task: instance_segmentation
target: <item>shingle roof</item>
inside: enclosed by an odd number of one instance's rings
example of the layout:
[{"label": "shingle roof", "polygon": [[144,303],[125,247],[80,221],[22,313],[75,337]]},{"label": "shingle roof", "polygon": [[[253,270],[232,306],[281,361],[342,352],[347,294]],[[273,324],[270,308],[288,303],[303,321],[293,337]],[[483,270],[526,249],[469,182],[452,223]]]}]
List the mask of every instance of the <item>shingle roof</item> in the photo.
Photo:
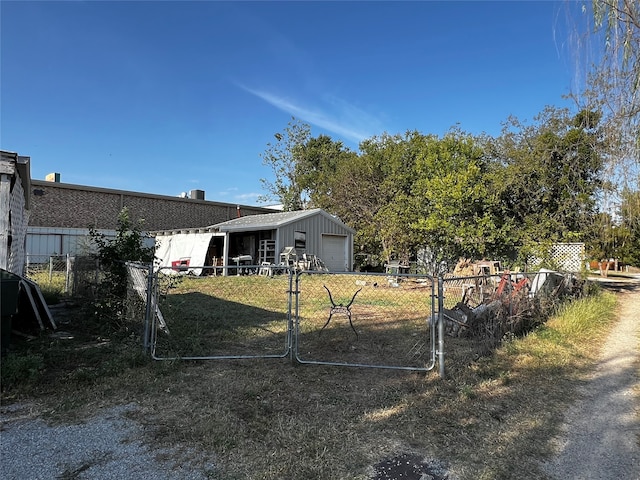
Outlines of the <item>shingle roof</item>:
[{"label": "shingle roof", "polygon": [[353,230],[341,222],[338,218],[330,215],[319,207],[314,209],[286,212],[278,212],[266,214],[250,215],[226,221],[209,227],[222,231],[237,231],[258,230],[275,229],[302,219],[319,214],[323,215],[342,225],[349,230]]}]

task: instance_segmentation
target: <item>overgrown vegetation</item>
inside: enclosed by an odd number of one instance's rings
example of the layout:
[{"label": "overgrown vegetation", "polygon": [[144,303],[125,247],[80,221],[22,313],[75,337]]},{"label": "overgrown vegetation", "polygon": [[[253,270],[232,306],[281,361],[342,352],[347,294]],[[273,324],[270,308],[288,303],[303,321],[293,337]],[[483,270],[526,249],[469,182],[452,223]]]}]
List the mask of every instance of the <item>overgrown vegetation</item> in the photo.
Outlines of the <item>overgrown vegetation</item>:
[{"label": "overgrown vegetation", "polygon": [[47,272],[29,272],[29,278],[38,284],[45,300],[48,305],[54,305],[59,303],[66,295],[66,280],[64,272],[55,272],[51,275]]},{"label": "overgrown vegetation", "polygon": [[640,266],[640,53],[640,4],[625,0],[595,0],[581,4],[567,2],[569,53],[575,56],[575,65],[588,66],[575,72],[577,89],[568,96],[576,102],[572,110],[547,107],[529,123],[515,118],[506,119],[502,133],[495,138],[487,135],[475,136],[454,127],[442,137],[414,131],[394,135],[386,133],[361,141],[357,153],[325,135],[312,138],[310,126],[294,119],[262,156],[266,164],[272,167],[276,181],[264,182],[273,198],[282,201],[286,210],[315,205],[335,214],[357,230],[355,242],[359,258],[379,257],[382,261],[415,257],[421,250],[432,257],[430,263],[454,262],[460,257],[501,259],[505,264],[524,263],[532,255],[542,259],[553,242],[584,242],[592,260],[616,258],[622,263]]},{"label": "overgrown vegetation", "polygon": [[36,381],[40,380],[42,372],[44,368],[44,360],[42,355],[28,352],[21,352],[20,354],[8,356],[2,360],[1,364],[2,376],[2,390],[12,390],[18,387],[24,388],[25,386],[32,387]]},{"label": "overgrown vegetation", "polygon": [[145,247],[144,242],[146,235],[142,233],[142,222],[135,223],[130,220],[128,210],[125,206],[118,215],[118,221],[115,238],[110,238],[94,229],[90,229],[90,236],[97,249],[96,256],[105,275],[103,286],[109,293],[121,298],[126,295],[127,283],[127,272],[125,264],[126,261],[149,263],[153,261],[155,251],[154,247]]},{"label": "overgrown vegetation", "polygon": [[127,280],[126,262],[140,262],[148,264],[154,260],[155,247],[146,247],[143,242],[147,235],[142,232],[142,221],[135,223],[130,220],[128,210],[125,206],[119,214],[115,238],[110,238],[91,228],[90,237],[96,248],[96,255],[103,276],[96,287],[94,297],[88,305],[88,315],[95,317],[104,327],[104,333],[122,332],[127,330],[126,314]]}]

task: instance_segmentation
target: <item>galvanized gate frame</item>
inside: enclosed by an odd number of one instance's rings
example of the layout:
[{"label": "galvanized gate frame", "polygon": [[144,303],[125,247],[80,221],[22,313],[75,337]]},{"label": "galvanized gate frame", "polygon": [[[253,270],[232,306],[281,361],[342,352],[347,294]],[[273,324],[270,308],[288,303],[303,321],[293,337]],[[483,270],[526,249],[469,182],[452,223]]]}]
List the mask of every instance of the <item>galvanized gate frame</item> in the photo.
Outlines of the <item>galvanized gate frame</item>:
[{"label": "galvanized gate frame", "polygon": [[[299,309],[300,295],[300,279],[304,274],[331,275],[332,273],[312,271],[298,271],[296,274],[295,289],[292,293],[295,297],[295,311],[292,316],[293,318],[293,333],[292,337],[293,341],[291,356],[292,363],[302,364],[370,368],[398,370],[424,372],[432,370],[436,364],[436,352],[435,323],[442,324],[441,307],[436,314],[435,305],[438,298],[438,305],[441,306],[441,300],[435,292],[435,287],[436,283],[434,278],[426,275],[402,274],[397,274],[393,277],[405,278],[427,278],[431,280],[431,314],[429,318],[424,320],[428,322],[429,332],[429,339],[431,357],[427,365],[423,367],[398,366],[390,365],[355,363],[312,360],[306,360],[301,357],[299,351],[300,325],[300,313]],[[369,274],[361,272],[339,272],[340,275],[375,276],[381,276],[378,274]],[[442,364],[441,369],[441,375],[444,376],[444,367]],[[443,346],[443,339],[440,339],[440,345]],[[437,285],[442,285],[439,281]],[[437,332],[441,332],[440,327]],[[440,357],[442,361],[444,357]]]},{"label": "galvanized gate frame", "polygon": [[[164,322],[161,315],[159,308],[149,307],[158,305],[159,291],[159,280],[160,268],[157,271],[149,273],[149,282],[146,318],[153,318],[150,322],[145,321],[145,331],[149,331],[148,336],[149,340],[146,344],[145,350],[149,351],[151,356],[155,360],[219,360],[252,359],[285,358],[290,357],[292,341],[291,336],[292,329],[291,308],[291,295],[293,276],[293,272],[288,272],[289,284],[287,294],[287,329],[285,337],[284,349],[281,353],[269,354],[243,355],[217,355],[195,356],[178,356],[164,357],[157,354],[156,349],[158,334],[158,325],[162,326]],[[205,269],[214,268],[209,266],[197,266],[192,268]],[[248,266],[245,268],[258,270],[259,266]],[[223,267],[214,267],[218,269],[224,268]],[[237,267],[225,267],[235,269]]]},{"label": "galvanized gate frame", "polygon": [[[136,275],[135,289],[141,297],[145,299],[145,312],[143,334],[143,348],[155,360],[218,360],[280,358],[289,358],[292,364],[307,364],[384,369],[424,372],[431,371],[438,363],[440,377],[445,378],[444,359],[444,325],[442,312],[444,298],[442,277],[432,277],[424,275],[400,274],[394,276],[408,278],[415,277],[431,279],[431,316],[424,321],[428,322],[430,353],[429,362],[423,367],[419,367],[320,361],[302,359],[298,351],[300,330],[299,303],[301,274],[318,272],[288,270],[284,272],[289,278],[287,301],[287,328],[284,351],[276,354],[190,356],[179,356],[165,357],[157,355],[156,348],[159,328],[171,328],[164,323],[159,307],[159,270],[154,271],[153,265],[128,264],[129,269],[134,268],[143,271],[146,285],[142,283],[143,276]],[[368,275],[361,272],[340,272],[339,275]],[[206,269],[211,267],[192,267]],[[260,265],[251,268],[259,269]],[[322,273],[328,275],[333,273]]]}]

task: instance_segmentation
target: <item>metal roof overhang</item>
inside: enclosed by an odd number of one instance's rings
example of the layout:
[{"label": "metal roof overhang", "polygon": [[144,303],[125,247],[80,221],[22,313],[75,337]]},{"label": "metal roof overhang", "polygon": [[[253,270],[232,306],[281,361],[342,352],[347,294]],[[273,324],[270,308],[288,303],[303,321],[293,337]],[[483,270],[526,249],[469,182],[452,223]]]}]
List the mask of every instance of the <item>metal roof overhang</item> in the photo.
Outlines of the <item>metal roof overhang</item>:
[{"label": "metal roof overhang", "polygon": [[349,227],[338,218],[333,216],[321,209],[311,209],[313,210],[294,212],[298,214],[290,215],[278,213],[273,214],[253,215],[231,220],[208,227],[217,229],[222,232],[227,232],[232,233],[239,232],[269,230],[274,230],[314,215],[321,215],[340,225],[352,234],[355,234],[355,230]]}]

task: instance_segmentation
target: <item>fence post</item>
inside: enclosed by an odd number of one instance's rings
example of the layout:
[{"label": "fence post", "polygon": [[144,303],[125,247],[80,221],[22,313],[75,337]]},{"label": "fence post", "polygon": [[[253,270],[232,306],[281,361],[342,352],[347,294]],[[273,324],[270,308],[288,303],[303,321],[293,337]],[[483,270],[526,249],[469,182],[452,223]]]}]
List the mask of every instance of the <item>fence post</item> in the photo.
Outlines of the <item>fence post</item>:
[{"label": "fence post", "polygon": [[154,287],[154,283],[153,279],[154,275],[153,270],[153,264],[148,265],[147,282],[147,290],[145,310],[144,328],[143,341],[143,348],[146,353],[149,349],[150,337],[151,315],[156,313],[152,311],[152,304],[155,297],[153,289]]},{"label": "fence post", "polygon": [[[299,325],[299,279],[300,277],[294,268],[288,269],[289,277],[290,292],[289,301],[294,300],[293,305],[294,314],[291,316],[290,325],[290,334],[291,338],[290,349],[290,359],[292,365],[296,365],[299,363],[297,358]],[[290,312],[292,308],[291,302],[289,308]],[[293,280],[295,275],[295,285]]]},{"label": "fence post", "polygon": [[70,282],[71,268],[71,258],[69,253],[67,253],[66,256],[65,278],[65,288],[64,292],[69,293]]},{"label": "fence post", "polygon": [[53,271],[54,265],[53,256],[50,256],[49,259],[49,281],[50,285],[52,283]]},{"label": "fence post", "polygon": [[444,304],[444,295],[443,280],[442,276],[438,276],[438,352],[439,374],[441,379],[445,379],[444,352],[444,318],[443,314]]}]

